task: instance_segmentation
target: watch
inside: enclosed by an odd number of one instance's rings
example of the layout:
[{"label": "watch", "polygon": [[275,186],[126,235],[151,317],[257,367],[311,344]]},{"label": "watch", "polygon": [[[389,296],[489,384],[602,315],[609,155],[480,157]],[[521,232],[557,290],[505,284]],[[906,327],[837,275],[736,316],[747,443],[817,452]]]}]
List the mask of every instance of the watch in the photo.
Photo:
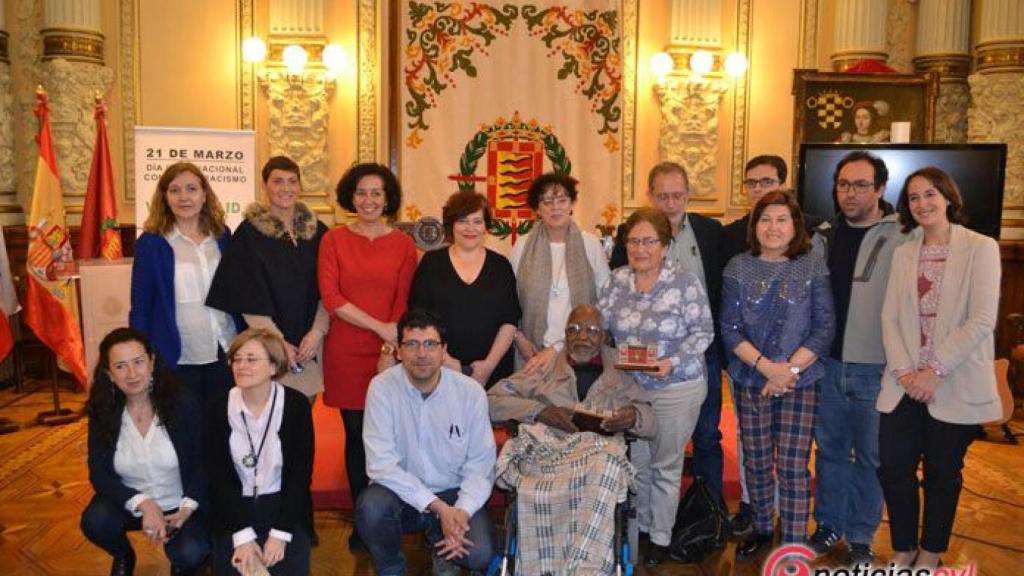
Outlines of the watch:
[{"label": "watch", "polygon": [[801,371],[800,367],[796,366],[791,366],[789,369],[791,373],[795,375],[800,375]]}]

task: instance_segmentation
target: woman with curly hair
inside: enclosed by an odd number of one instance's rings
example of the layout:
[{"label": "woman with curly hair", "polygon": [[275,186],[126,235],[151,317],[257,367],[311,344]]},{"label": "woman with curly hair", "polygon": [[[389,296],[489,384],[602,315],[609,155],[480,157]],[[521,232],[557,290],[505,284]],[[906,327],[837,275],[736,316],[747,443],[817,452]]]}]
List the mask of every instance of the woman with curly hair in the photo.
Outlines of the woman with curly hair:
[{"label": "woman with curly hair", "polygon": [[82,515],[81,528],[86,537],[114,558],[111,574],[131,574],[137,558],[125,533],[141,529],[151,542],[161,544],[171,562],[172,574],[189,574],[204,561],[209,551],[208,532],[205,517],[206,479],[202,466],[200,424],[193,416],[199,409],[191,393],[179,387],[164,369],[150,342],[144,334],[132,328],[117,328],[107,335],[101,343],[87,407],[89,416],[88,453],[89,477],[96,493]]},{"label": "woman with curly hair", "polygon": [[[391,226],[389,222],[398,212],[401,201],[401,190],[398,180],[388,168],[378,164],[365,163],[355,165],[344,174],[337,186],[337,201],[343,209],[355,215],[355,222],[328,232],[321,242],[318,269],[320,291],[323,306],[332,317],[324,346],[324,404],[341,410],[345,434],[345,462],[353,504],[367,484],[362,436],[362,421],[367,389],[382,356],[391,356],[397,341],[396,323],[406,309],[413,274],[418,263],[415,245],[409,236]],[[349,542],[350,548],[359,549],[362,543],[354,533]]]},{"label": "woman with curly hair", "polygon": [[130,325],[148,335],[160,355],[183,384],[189,387],[202,405],[226,394],[231,385],[231,375],[227,365],[225,352],[236,335],[237,328],[232,316],[206,306],[205,301],[214,275],[229,242],[230,232],[224,223],[224,210],[204,174],[193,163],[179,162],[168,167],[160,178],[150,203],[150,212],[144,224],[144,232],[136,242],[132,273]]}]

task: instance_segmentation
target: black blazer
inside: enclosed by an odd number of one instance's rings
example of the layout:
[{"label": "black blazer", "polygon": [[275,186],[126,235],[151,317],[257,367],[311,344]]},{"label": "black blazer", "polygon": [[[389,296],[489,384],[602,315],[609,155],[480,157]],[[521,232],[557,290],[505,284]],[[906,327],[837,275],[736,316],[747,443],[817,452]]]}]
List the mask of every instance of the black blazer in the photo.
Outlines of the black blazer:
[{"label": "black blazer", "polygon": [[[721,297],[722,275],[725,263],[722,259],[722,224],[715,219],[692,213],[688,213],[688,221],[694,232],[703,266],[709,302],[715,322],[716,338],[719,329],[717,320]],[[617,230],[612,254],[609,262],[610,268],[614,269],[628,263],[625,245],[625,225],[620,225]]]},{"label": "black blazer", "polygon": [[[197,401],[189,390],[180,387],[177,391],[172,427],[168,433],[178,459],[183,495],[199,503],[200,511],[208,505],[207,492],[207,482],[202,459],[200,412]],[[123,483],[114,468],[114,456],[117,445],[107,446],[101,439],[101,435],[94,420],[90,419],[88,429],[88,464],[90,481],[98,495],[109,499],[122,506],[139,493]],[[118,416],[118,426],[120,419],[123,413]]]},{"label": "black blazer", "polygon": [[[272,528],[293,534],[298,526],[304,527],[313,534],[313,518],[310,486],[312,478],[314,455],[314,435],[310,403],[304,395],[285,386],[283,416],[279,434],[283,458],[280,510]],[[213,529],[230,535],[253,524],[243,503],[240,480],[234,467],[229,446],[230,428],[227,416],[227,397],[211,404],[207,413],[206,462],[210,478],[211,513],[210,522]]]}]

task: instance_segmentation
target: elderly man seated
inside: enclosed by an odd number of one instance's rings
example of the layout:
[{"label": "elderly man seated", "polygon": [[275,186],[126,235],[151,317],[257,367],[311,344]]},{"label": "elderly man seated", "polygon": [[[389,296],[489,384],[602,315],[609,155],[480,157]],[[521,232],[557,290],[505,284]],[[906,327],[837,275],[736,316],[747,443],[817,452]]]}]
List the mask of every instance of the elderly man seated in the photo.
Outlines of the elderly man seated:
[{"label": "elderly man seated", "polygon": [[[488,393],[490,417],[493,423],[520,422],[519,434],[506,443],[497,462],[497,485],[516,489],[519,544],[517,551],[517,572],[525,574],[611,574],[614,566],[614,504],[624,501],[635,472],[629,462],[621,432],[627,431],[638,437],[652,437],[656,431],[656,421],[646,394],[630,375],[613,367],[618,353],[605,345],[602,314],[593,306],[581,305],[572,310],[566,326],[564,350],[559,354],[551,371],[521,371],[497,383]],[[580,433],[572,419],[576,408],[605,414],[597,433]]]}]

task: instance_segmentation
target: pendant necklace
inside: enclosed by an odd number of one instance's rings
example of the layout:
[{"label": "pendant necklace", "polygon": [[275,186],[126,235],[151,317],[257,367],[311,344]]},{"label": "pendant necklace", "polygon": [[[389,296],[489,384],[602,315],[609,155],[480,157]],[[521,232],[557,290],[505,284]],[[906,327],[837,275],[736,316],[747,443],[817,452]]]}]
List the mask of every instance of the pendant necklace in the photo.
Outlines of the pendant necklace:
[{"label": "pendant necklace", "polygon": [[249,453],[242,457],[242,465],[247,468],[253,469],[254,483],[254,497],[258,497],[258,486],[256,486],[256,476],[258,472],[256,469],[265,444],[276,403],[277,393],[277,387],[274,386],[271,406],[258,450],[256,448],[249,430],[247,419],[244,410],[240,411],[250,448]]}]

